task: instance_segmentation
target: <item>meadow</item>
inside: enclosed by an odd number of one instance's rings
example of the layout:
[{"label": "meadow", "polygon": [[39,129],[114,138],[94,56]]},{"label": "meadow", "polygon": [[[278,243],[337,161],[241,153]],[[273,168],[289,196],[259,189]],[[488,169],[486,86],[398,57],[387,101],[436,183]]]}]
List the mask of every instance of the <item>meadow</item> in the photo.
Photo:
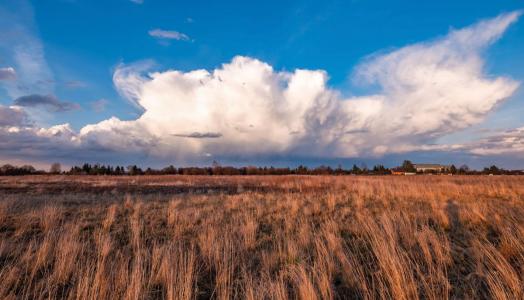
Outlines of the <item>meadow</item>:
[{"label": "meadow", "polygon": [[513,176],[156,176],[56,176],[0,177],[0,299],[427,299],[524,299],[524,177]]}]

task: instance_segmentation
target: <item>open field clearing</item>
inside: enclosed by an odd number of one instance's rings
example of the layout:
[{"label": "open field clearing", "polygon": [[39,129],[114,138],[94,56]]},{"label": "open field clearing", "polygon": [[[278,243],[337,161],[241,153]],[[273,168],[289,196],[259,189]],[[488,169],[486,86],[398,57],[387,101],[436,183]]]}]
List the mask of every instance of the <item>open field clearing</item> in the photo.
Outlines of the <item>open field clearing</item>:
[{"label": "open field clearing", "polygon": [[215,177],[181,176],[98,177],[82,176],[30,176],[26,177],[0,177],[0,299],[353,299],[524,299],[524,177],[502,176],[415,176],[407,177],[309,176]]}]

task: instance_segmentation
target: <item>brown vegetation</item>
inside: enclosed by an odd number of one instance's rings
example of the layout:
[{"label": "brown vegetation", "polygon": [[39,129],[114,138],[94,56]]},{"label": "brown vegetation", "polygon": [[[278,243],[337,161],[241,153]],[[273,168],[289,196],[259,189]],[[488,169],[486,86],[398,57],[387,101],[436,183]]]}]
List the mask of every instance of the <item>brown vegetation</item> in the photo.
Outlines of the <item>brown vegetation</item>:
[{"label": "brown vegetation", "polygon": [[524,295],[524,177],[430,176],[406,177],[313,177],[301,176],[267,177],[188,177],[180,176],[110,177],[36,176],[0,178],[0,299],[72,298],[77,299],[229,299],[233,298],[250,299],[469,299],[522,299]]}]

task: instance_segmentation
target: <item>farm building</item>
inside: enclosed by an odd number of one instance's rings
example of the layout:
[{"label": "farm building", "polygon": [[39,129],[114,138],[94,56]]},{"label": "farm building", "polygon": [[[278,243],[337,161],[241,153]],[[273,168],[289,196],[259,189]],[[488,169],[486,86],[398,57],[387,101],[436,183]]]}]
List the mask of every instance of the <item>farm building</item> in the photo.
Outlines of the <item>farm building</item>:
[{"label": "farm building", "polygon": [[445,165],[435,164],[414,164],[414,166],[417,172],[421,172],[423,173],[428,172],[439,173],[447,171],[451,168],[450,167]]},{"label": "farm building", "polygon": [[391,172],[392,175],[404,175],[405,172],[402,170],[396,169],[392,169]]}]

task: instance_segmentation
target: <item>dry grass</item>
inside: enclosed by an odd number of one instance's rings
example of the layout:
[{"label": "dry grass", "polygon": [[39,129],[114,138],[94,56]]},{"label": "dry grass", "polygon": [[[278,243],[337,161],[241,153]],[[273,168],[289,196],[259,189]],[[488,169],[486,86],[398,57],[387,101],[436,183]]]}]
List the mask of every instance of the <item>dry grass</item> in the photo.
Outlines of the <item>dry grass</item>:
[{"label": "dry grass", "polygon": [[208,299],[524,299],[524,178],[516,177],[302,177],[298,176],[272,177],[67,177],[50,177],[0,178],[0,299]]}]

